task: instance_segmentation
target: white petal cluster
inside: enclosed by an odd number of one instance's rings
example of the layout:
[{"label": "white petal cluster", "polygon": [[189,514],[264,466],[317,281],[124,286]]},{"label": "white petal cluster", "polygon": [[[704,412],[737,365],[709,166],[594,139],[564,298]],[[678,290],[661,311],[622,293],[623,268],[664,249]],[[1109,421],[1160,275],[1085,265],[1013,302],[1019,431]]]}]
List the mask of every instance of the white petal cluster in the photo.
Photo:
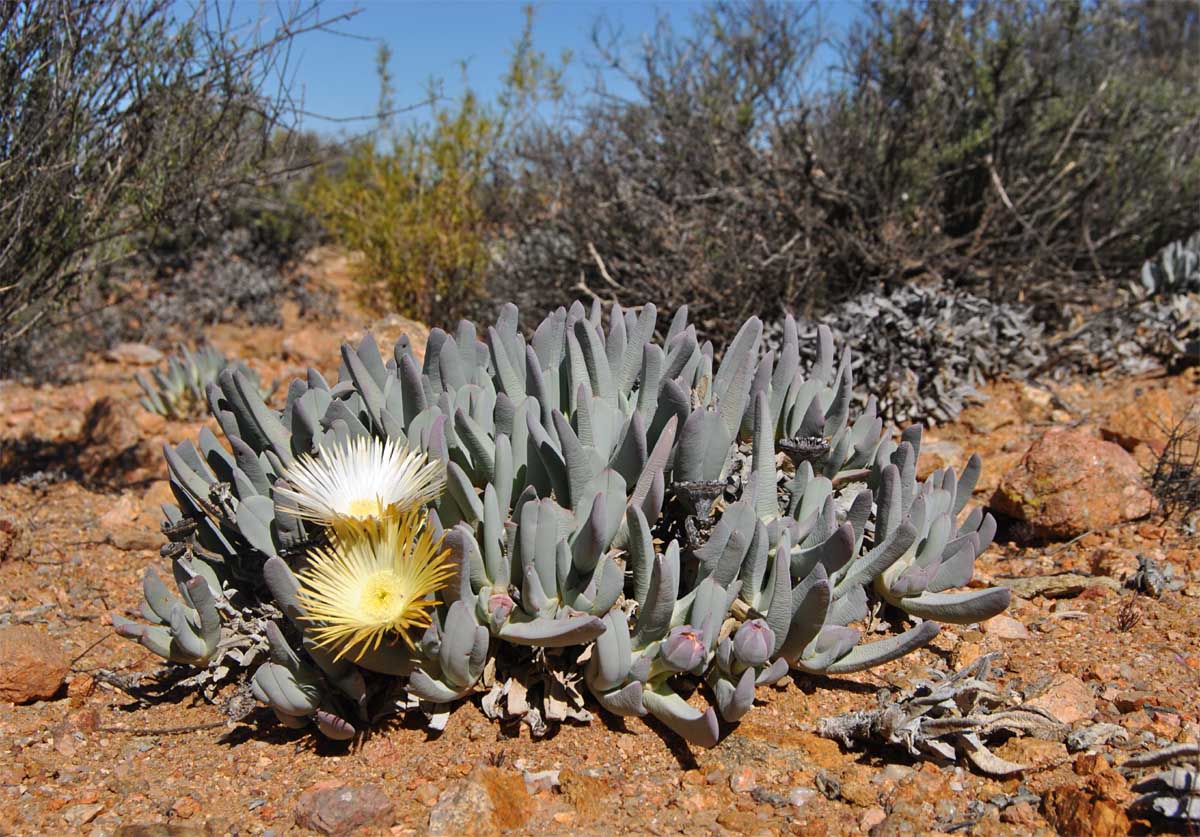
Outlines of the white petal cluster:
[{"label": "white petal cluster", "polygon": [[443,463],[390,441],[384,442],[372,437],[356,437],[347,443],[321,448],[316,456],[308,455],[297,458],[283,473],[285,482],[276,485],[275,498],[277,510],[303,519],[317,522],[341,531],[372,521],[398,517],[437,498],[445,485],[445,470]]}]

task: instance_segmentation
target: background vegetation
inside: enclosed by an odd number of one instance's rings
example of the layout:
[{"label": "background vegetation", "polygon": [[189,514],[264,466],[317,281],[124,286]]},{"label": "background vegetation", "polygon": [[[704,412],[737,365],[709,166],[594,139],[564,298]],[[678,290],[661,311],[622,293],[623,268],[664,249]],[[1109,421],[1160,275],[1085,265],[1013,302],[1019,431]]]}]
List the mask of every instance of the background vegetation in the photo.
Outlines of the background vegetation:
[{"label": "background vegetation", "polygon": [[[699,329],[719,340],[747,316],[818,315],[858,293],[916,282],[955,286],[995,300],[1032,302],[1051,326],[1133,278],[1144,258],[1195,228],[1200,200],[1200,7],[1168,0],[912,0],[871,4],[841,43],[841,68],[829,85],[815,85],[812,58],[823,37],[811,7],[765,0],[720,0],[702,8],[686,34],[663,23],[631,54],[603,27],[593,35],[601,61],[627,75],[637,95],[619,99],[602,88],[565,90],[560,61],[540,53],[531,11],[495,101],[470,93],[448,101],[433,84],[428,105],[396,128],[386,51],[380,57],[380,119],[371,132],[338,146],[281,134],[289,102],[264,95],[263,79],[286,42],[317,21],[305,11],[280,35],[238,40],[222,20],[171,21],[165,0],[0,3],[0,195],[0,319],[5,347],[38,339],[56,306],[106,287],[102,308],[127,274],[104,269],[114,259],[140,253],[132,269],[178,287],[205,247],[250,246],[271,272],[323,235],[353,251],[365,294],[380,306],[439,325],[509,300],[541,310],[581,296],[629,304],[689,305]],[[290,291],[277,283],[253,299],[230,301],[253,320],[262,301]]]}]

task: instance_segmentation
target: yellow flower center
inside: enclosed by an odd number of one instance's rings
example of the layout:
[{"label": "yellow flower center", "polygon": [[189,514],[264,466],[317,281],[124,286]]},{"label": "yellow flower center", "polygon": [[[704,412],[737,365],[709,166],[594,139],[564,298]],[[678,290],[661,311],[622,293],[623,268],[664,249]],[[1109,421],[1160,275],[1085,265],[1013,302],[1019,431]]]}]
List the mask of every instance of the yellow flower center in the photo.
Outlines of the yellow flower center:
[{"label": "yellow flower center", "polygon": [[359,606],[363,615],[369,622],[388,623],[396,621],[405,612],[407,599],[404,581],[391,571],[382,571],[371,575],[362,584],[359,602]]},{"label": "yellow flower center", "polygon": [[350,501],[348,505],[347,514],[358,519],[378,517],[382,515],[382,507],[378,498],[357,498]]}]

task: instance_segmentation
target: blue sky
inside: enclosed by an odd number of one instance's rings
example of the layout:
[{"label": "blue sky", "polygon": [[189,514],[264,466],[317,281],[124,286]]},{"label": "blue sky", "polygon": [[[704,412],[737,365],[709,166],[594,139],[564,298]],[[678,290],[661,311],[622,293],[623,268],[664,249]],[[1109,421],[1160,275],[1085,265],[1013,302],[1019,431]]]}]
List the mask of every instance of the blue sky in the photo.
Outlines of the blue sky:
[{"label": "blue sky", "polygon": [[[326,16],[358,8],[360,13],[338,28],[351,38],[327,33],[306,34],[297,44],[295,82],[308,112],[341,119],[374,113],[380,92],[375,71],[376,40],[385,38],[392,50],[391,68],[399,105],[420,101],[430,76],[443,78],[445,94],[452,96],[462,89],[460,62],[467,60],[470,86],[486,97],[494,93],[505,70],[511,46],[523,23],[522,3],[497,0],[447,0],[443,2],[413,2],[409,0],[325,0]],[[589,40],[594,21],[603,16],[622,31],[625,43],[632,47],[653,28],[659,15],[666,15],[675,27],[687,30],[691,17],[703,7],[700,3],[573,0],[544,0],[536,5],[535,44],[551,57],[568,48],[574,56],[568,82],[579,88],[592,79],[586,63],[597,56]],[[859,9],[858,0],[824,0],[819,8],[822,24],[833,35],[846,27]],[[351,133],[371,127],[370,120],[346,123],[330,122],[306,116],[303,127],[327,134]],[[614,75],[606,81],[614,92],[629,92]],[[815,62],[822,67],[835,59],[831,50],[824,51]]]}]

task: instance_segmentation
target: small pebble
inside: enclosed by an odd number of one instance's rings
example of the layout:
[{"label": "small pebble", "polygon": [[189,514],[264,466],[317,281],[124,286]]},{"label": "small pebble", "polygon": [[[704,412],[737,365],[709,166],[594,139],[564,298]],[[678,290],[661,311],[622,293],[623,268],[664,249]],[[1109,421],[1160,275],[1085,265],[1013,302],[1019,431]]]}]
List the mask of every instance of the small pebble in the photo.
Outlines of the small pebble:
[{"label": "small pebble", "polygon": [[746,765],[737,769],[730,777],[729,782],[731,790],[736,793],[748,793],[754,790],[757,786],[757,778],[754,770]]},{"label": "small pebble", "polygon": [[802,807],[812,801],[817,796],[817,792],[812,788],[797,787],[792,790],[789,795],[789,800],[790,804],[796,807]]}]

